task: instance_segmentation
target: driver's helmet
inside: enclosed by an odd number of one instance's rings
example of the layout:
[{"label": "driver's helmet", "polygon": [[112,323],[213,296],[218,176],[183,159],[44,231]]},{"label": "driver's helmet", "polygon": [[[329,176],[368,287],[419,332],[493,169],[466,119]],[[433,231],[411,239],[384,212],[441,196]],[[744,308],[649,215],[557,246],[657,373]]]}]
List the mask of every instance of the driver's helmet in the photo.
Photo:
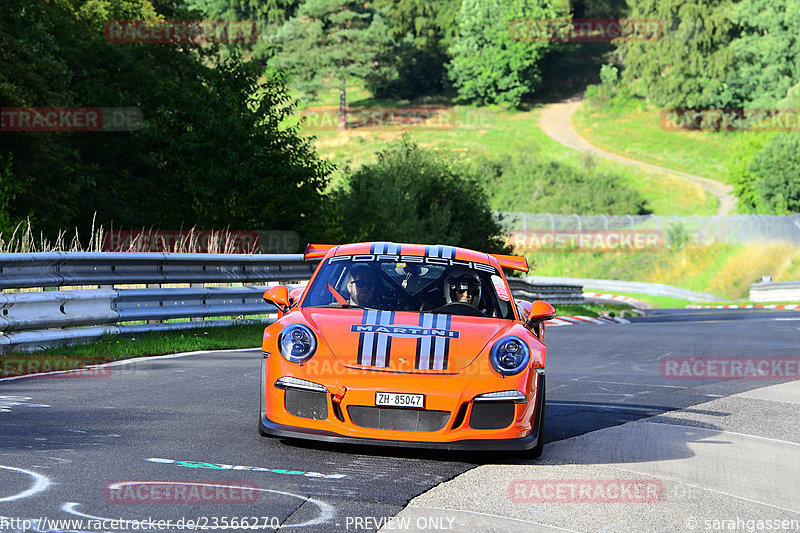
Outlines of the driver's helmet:
[{"label": "driver's helmet", "polygon": [[465,303],[477,308],[481,296],[481,283],[477,273],[461,268],[455,268],[445,277],[444,290],[445,298],[447,303]]}]

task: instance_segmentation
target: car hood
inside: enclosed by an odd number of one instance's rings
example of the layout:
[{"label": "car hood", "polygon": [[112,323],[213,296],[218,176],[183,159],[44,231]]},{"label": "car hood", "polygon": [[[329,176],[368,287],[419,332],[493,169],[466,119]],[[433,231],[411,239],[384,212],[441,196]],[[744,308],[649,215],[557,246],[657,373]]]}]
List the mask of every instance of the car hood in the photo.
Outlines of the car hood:
[{"label": "car hood", "polygon": [[467,367],[499,332],[514,324],[511,320],[430,313],[382,311],[372,309],[304,308],[303,313],[311,326],[318,332],[337,360],[346,365],[386,368],[407,371],[457,371]]}]

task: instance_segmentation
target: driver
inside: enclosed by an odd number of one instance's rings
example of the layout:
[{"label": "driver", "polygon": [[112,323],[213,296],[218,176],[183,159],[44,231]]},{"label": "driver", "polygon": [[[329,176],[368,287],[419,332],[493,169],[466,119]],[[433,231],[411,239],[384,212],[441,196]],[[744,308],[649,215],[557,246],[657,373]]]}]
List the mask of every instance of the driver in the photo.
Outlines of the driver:
[{"label": "driver", "polygon": [[362,307],[370,307],[374,305],[376,288],[376,278],[372,269],[365,265],[359,265],[351,270],[348,275],[347,288],[350,295],[349,302],[352,305],[356,305]]},{"label": "driver", "polygon": [[481,283],[477,273],[464,269],[455,269],[446,276],[444,290],[447,303],[462,303],[477,308],[481,297]]}]

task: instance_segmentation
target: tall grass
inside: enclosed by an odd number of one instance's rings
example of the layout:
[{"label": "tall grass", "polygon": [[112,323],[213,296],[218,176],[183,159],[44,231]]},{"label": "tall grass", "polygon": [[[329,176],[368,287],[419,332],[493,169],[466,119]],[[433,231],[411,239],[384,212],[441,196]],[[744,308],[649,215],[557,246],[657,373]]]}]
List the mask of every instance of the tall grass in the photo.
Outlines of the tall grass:
[{"label": "tall grass", "polygon": [[[180,233],[180,239],[168,239],[160,232],[151,228],[128,232],[129,237],[118,246],[110,247],[108,240],[109,235],[101,224],[98,228],[93,220],[88,241],[82,240],[77,229],[73,230],[60,230],[55,238],[51,240],[41,232],[35,230],[30,218],[19,222],[10,234],[0,233],[0,253],[73,252],[100,252],[104,251],[127,252],[161,251],[175,253],[206,253],[223,254],[242,253],[237,245],[239,236],[230,230],[200,231],[195,228],[170,234]],[[244,253],[249,254],[258,252],[254,242]]]},{"label": "tall grass", "polygon": [[0,253],[28,253],[62,251],[77,252],[97,252],[102,251],[103,235],[103,227],[96,228],[94,218],[92,225],[89,241],[86,245],[82,244],[77,227],[73,233],[69,230],[60,230],[54,240],[48,239],[43,233],[35,231],[29,218],[19,222],[9,236],[0,232]]}]

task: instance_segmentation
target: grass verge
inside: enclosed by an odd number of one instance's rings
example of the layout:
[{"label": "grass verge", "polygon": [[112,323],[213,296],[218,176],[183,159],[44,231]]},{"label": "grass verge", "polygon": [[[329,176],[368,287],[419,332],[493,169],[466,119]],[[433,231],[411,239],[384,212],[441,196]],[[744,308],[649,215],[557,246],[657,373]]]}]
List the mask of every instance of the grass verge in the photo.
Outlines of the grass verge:
[{"label": "grass verge", "polygon": [[629,158],[723,182],[730,183],[729,166],[739,150],[738,146],[747,134],[730,132],[669,131],[661,127],[660,110],[653,108],[616,108],[596,106],[585,102],[573,117],[573,123],[577,131],[593,144],[609,151]]},{"label": "grass verge", "polygon": [[683,299],[663,296],[659,296],[644,294],[612,291],[614,295],[627,296],[632,297],[655,308],[682,308],[692,303],[691,301]]},{"label": "grass verge", "polygon": [[603,315],[619,316],[620,311],[632,308],[632,306],[628,304],[564,304],[554,305],[557,312],[557,316],[581,316],[596,317]]}]

